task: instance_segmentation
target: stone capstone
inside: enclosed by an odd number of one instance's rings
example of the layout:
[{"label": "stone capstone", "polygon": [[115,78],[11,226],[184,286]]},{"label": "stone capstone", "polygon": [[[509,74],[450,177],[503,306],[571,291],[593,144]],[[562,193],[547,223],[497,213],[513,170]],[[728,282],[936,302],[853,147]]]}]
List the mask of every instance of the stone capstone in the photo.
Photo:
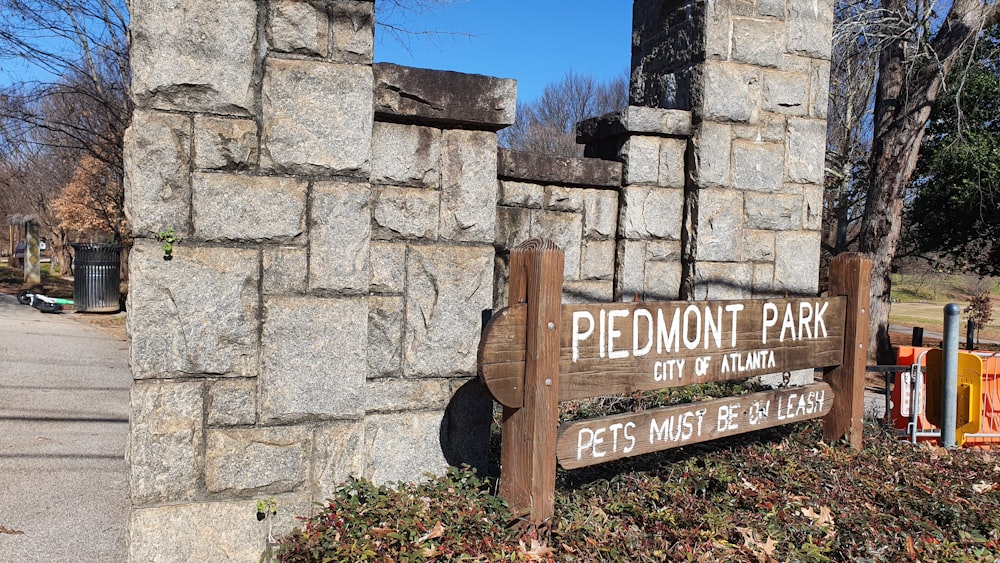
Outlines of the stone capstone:
[{"label": "stone capstone", "polygon": [[375,114],[383,120],[455,125],[489,131],[496,131],[514,123],[516,95],[516,81],[479,75],[408,67],[387,63],[373,64],[375,91]]},{"label": "stone capstone", "polygon": [[551,184],[556,183],[584,187],[617,187],[621,185],[622,177],[622,165],[618,162],[589,158],[559,157],[505,149],[498,149],[498,176],[505,180],[519,180],[539,184]]}]

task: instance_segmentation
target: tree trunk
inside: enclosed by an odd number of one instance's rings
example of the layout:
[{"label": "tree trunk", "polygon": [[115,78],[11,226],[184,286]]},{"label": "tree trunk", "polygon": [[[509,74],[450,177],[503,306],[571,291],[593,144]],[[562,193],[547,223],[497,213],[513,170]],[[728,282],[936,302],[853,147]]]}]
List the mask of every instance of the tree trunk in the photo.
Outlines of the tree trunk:
[{"label": "tree trunk", "polygon": [[[867,195],[858,248],[873,260],[871,311],[872,327],[868,359],[883,363],[895,363],[888,331],[888,320],[890,308],[891,266],[900,239],[904,195],[917,161],[920,145],[932,106],[948,73],[958,58],[964,45],[986,26],[996,23],[999,11],[997,3],[984,3],[979,0],[955,0],[940,29],[931,42],[929,48],[935,56],[920,53],[908,57],[904,50],[905,37],[901,37],[880,53],[874,112],[874,135],[870,163]],[[884,5],[891,10],[901,11],[906,9],[906,0],[887,0]]]}]

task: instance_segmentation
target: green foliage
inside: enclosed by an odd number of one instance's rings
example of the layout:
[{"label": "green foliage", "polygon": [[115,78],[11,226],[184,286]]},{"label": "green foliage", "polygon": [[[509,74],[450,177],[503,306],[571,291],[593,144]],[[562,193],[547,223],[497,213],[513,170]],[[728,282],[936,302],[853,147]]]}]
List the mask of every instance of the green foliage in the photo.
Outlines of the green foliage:
[{"label": "green foliage", "polygon": [[489,487],[469,469],[452,468],[446,475],[420,484],[400,484],[394,488],[375,484],[363,479],[354,479],[336,491],[317,515],[305,521],[304,526],[280,541],[279,560],[290,562],[333,561],[387,561],[468,560],[518,560],[518,534],[507,526],[510,515],[505,503],[489,491]]},{"label": "green foliage", "polygon": [[822,444],[820,424],[812,422],[659,453],[635,459],[559,473],[554,518],[545,530],[523,531],[502,502],[470,471],[453,469],[448,475],[419,485],[377,486],[359,479],[340,488],[316,516],[304,522],[304,527],[283,539],[279,560],[299,562],[314,561],[742,561],[993,561],[1000,551],[1000,485],[995,484],[997,459],[988,452],[909,445],[875,426],[866,426],[866,445],[862,451]]},{"label": "green foliage", "polygon": [[909,213],[914,227],[911,234],[918,252],[941,253],[962,269],[986,275],[1000,274],[1000,213],[1000,113],[1000,28],[995,27],[977,42],[976,50],[971,53],[969,69],[963,81],[953,83],[934,107],[921,149],[921,158],[911,187],[915,193]]},{"label": "green foliage", "polygon": [[155,238],[162,243],[161,247],[165,257],[172,255],[173,245],[180,243],[183,239],[179,236],[175,235],[172,228],[168,228],[167,230],[161,231],[155,235]]}]

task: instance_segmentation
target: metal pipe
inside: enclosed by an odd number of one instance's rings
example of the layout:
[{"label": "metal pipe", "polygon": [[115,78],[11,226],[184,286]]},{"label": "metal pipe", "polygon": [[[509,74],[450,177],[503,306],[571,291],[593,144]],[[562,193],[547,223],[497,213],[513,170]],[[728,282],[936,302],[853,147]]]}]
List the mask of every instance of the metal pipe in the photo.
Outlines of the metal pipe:
[{"label": "metal pipe", "polygon": [[941,446],[950,449],[956,449],[957,408],[957,374],[960,306],[952,303],[944,306],[944,338],[942,344],[942,379],[942,409]]}]

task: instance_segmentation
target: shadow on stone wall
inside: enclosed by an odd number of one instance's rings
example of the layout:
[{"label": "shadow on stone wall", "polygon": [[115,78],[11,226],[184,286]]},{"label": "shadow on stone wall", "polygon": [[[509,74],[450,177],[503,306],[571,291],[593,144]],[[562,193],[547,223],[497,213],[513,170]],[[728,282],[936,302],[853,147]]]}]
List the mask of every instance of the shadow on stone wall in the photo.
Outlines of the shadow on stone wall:
[{"label": "shadow on stone wall", "polygon": [[493,401],[486,386],[478,379],[473,379],[464,384],[453,396],[446,409],[439,432],[441,448],[447,463],[453,466],[469,465],[475,469],[480,476],[499,476],[499,468],[495,462],[491,465],[489,455],[490,435],[493,407]]}]

